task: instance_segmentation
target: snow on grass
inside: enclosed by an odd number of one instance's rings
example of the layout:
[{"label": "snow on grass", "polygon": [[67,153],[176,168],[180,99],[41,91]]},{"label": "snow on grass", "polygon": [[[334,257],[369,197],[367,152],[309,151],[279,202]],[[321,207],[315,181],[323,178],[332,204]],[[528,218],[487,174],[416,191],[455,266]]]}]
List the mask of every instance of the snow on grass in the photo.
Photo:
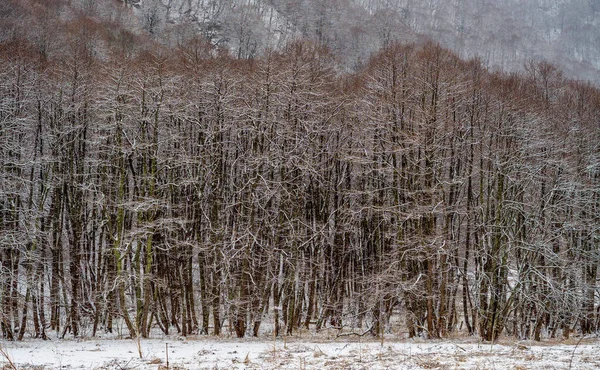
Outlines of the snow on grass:
[{"label": "snow on grass", "polygon": [[[192,339],[149,339],[141,341],[142,358],[139,357],[137,342],[133,340],[99,339],[79,340],[26,340],[22,342],[0,342],[2,347],[18,369],[119,369],[166,370],[166,348],[168,348],[169,369],[338,369],[514,369],[600,369],[600,340],[557,342],[519,342],[506,340],[496,344],[480,343],[474,339],[426,340],[387,340],[383,342],[362,338],[315,339],[305,340],[297,338],[270,340],[266,337],[239,340],[210,337],[200,337]],[[0,358],[0,369],[11,369],[7,358]]]}]

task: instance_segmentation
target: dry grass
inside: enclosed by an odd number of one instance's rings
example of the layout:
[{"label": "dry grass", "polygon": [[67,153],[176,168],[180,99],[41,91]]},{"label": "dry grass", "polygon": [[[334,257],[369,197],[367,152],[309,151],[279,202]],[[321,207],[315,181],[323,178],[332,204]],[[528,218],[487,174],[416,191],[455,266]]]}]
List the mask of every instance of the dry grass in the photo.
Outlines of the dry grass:
[{"label": "dry grass", "polygon": [[161,364],[162,362],[162,360],[158,358],[154,358],[150,360],[146,363],[151,364]]},{"label": "dry grass", "polygon": [[450,369],[449,365],[440,363],[437,359],[421,358],[415,358],[415,363],[419,366],[424,369]]},{"label": "dry grass", "polygon": [[187,368],[175,365],[173,365],[168,367],[165,365],[159,365],[158,370],[187,370]]}]

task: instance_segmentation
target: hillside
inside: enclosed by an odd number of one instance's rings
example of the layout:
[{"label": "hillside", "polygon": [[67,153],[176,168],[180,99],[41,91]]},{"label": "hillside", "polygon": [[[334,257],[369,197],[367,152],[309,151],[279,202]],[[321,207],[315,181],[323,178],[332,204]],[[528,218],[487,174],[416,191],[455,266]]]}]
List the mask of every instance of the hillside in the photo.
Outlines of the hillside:
[{"label": "hillside", "polygon": [[422,35],[428,36],[466,58],[479,57],[486,66],[509,71],[523,71],[523,66],[530,61],[546,61],[558,66],[571,77],[600,83],[600,2],[593,0],[506,0],[500,1],[478,0],[446,0],[442,1],[398,0],[339,0],[335,1],[313,0],[238,0],[234,1],[196,0],[139,0],[129,2],[146,29],[156,32],[157,36],[171,25],[191,24],[215,44],[221,44],[229,48],[239,57],[251,57],[259,54],[267,47],[280,47],[290,40],[299,37],[308,38],[332,49],[349,69],[359,68],[372,53],[394,41],[415,41]]},{"label": "hillside", "polygon": [[341,0],[332,1],[316,0],[114,0],[107,1],[89,0],[57,0],[47,1],[25,0],[8,0],[1,6],[6,17],[19,20],[19,11],[44,13],[47,8],[64,20],[77,15],[115,24],[133,34],[149,38],[159,43],[172,46],[195,34],[205,37],[212,45],[228,51],[238,58],[246,59],[260,56],[268,49],[280,49],[293,40],[307,39],[329,48],[347,71],[355,71],[363,67],[373,53],[393,42],[415,42],[427,37],[465,58],[479,57],[485,67],[511,72],[524,72],[530,63],[547,62],[559,67],[569,78],[600,83],[600,3],[595,0],[505,0],[501,1],[471,0],[418,1],[414,0]]}]

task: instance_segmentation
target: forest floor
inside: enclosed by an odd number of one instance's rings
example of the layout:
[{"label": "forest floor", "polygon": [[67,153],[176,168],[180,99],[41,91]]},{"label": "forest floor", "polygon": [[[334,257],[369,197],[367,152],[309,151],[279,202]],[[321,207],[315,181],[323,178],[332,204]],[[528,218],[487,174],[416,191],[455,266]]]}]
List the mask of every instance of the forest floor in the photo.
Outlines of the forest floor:
[{"label": "forest floor", "polygon": [[168,348],[168,370],[201,369],[292,369],[451,369],[600,369],[600,339],[535,342],[504,339],[492,344],[478,342],[475,338],[439,340],[400,340],[386,338],[384,342],[363,337],[316,338],[318,337],[279,339],[257,338],[241,339],[207,337],[189,338],[166,337],[161,339],[134,340],[102,339],[74,340],[50,340],[46,341],[30,339],[19,342],[0,341],[0,352],[5,353],[0,359],[0,369],[33,369],[37,370],[56,369],[74,369],[167,370],[166,348]]}]

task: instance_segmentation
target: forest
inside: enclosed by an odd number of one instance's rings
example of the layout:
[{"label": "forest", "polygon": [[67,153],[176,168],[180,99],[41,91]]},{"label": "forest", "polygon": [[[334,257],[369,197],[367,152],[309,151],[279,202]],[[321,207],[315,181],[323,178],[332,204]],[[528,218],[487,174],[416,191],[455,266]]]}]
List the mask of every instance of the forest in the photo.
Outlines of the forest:
[{"label": "forest", "polygon": [[591,83],[569,79],[548,61],[529,61],[521,74],[490,71],[477,59],[464,60],[432,41],[389,42],[356,71],[348,71],[330,49],[317,41],[297,39],[247,59],[207,42],[204,36],[180,31],[168,45],[83,13],[56,16],[51,5],[40,7],[32,0],[24,6],[0,7],[0,326],[4,339],[90,337],[122,327],[125,336],[146,338],[157,332],[169,335],[291,336],[302,330],[431,338],[470,334],[491,342],[501,335],[535,340],[597,333],[600,326],[600,89]]}]

